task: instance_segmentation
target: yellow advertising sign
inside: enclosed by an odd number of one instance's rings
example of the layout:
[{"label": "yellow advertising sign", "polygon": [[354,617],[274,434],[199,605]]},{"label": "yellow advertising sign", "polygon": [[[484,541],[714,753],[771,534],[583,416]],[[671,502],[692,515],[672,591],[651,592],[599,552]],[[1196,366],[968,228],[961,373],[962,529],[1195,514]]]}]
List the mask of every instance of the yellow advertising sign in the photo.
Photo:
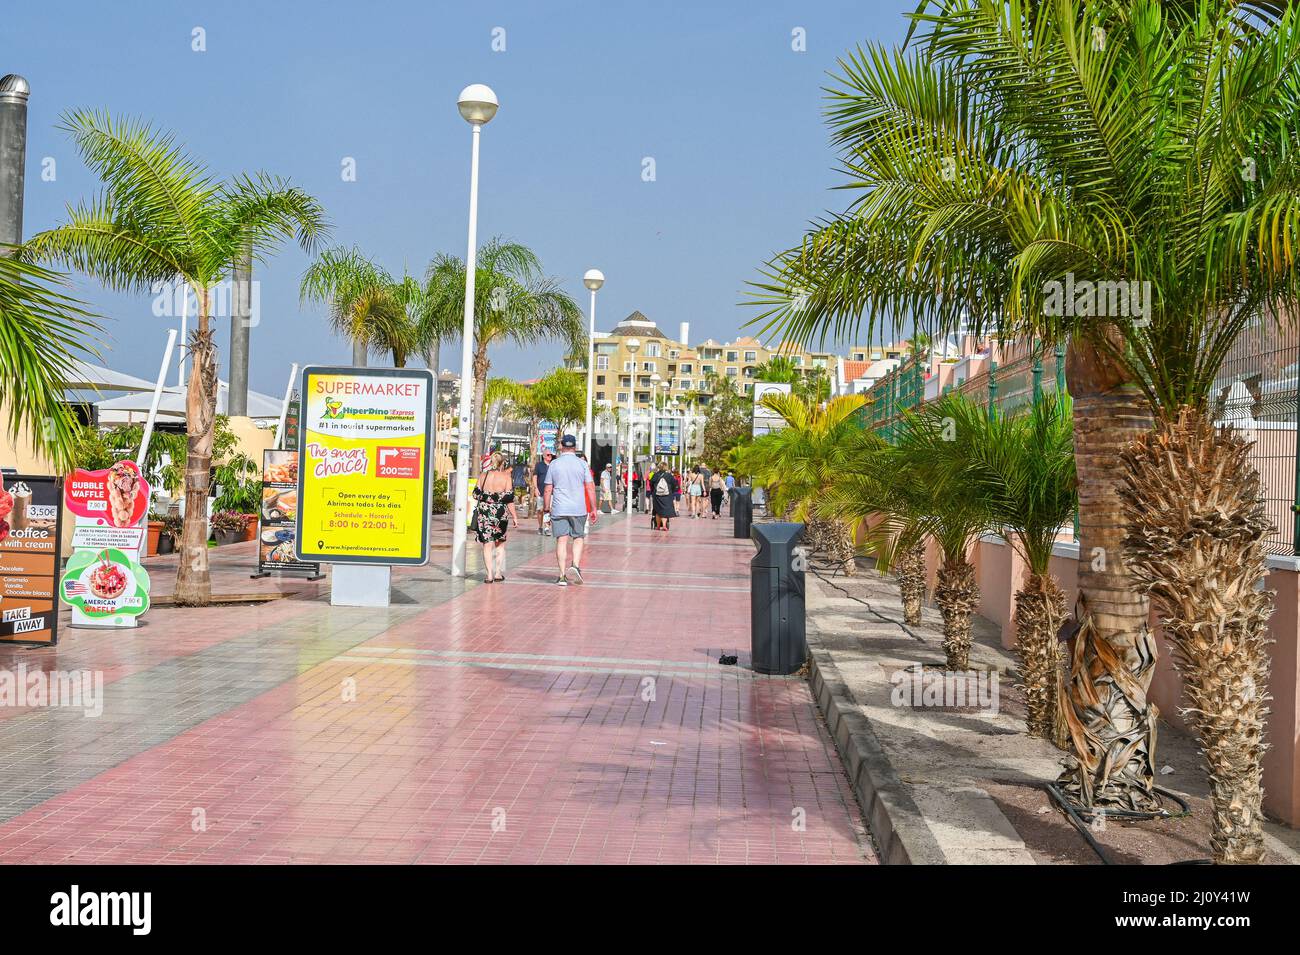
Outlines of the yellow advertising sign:
[{"label": "yellow advertising sign", "polygon": [[298,560],[389,565],[426,563],[432,483],[428,465],[434,377],[428,370],[307,366],[302,372],[296,536]]}]

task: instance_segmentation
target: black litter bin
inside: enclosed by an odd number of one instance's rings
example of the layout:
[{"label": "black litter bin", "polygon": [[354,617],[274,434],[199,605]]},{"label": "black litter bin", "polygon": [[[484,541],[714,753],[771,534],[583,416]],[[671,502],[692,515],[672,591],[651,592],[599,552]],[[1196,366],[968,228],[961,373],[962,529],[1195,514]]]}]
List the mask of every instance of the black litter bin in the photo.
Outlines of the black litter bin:
[{"label": "black litter bin", "polygon": [[733,538],[738,539],[749,539],[751,535],[752,515],[753,511],[752,498],[752,488],[747,486],[737,486],[733,491],[731,505],[733,521]]},{"label": "black litter bin", "polygon": [[794,673],[804,664],[807,653],[803,563],[797,560],[796,550],[805,530],[805,524],[780,522],[754,525],[751,536],[758,549],[751,563],[751,652],[753,669],[758,673],[784,675]]}]

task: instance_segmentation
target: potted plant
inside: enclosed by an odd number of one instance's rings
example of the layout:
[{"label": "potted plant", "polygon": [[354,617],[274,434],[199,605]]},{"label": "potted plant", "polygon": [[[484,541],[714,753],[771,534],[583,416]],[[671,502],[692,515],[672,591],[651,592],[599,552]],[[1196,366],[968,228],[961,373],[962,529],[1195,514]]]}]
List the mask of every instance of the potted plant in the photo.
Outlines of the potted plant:
[{"label": "potted plant", "polygon": [[183,525],[183,519],[179,513],[169,512],[159,516],[162,526],[158,537],[156,553],[160,555],[173,553],[182,531]]},{"label": "potted plant", "polygon": [[218,545],[232,544],[242,540],[247,527],[247,520],[243,513],[233,510],[221,510],[214,513],[210,522],[215,540]]},{"label": "potted plant", "polygon": [[147,524],[147,546],[146,555],[150,556],[159,554],[161,535],[164,528],[164,515],[152,511],[149,516]]}]

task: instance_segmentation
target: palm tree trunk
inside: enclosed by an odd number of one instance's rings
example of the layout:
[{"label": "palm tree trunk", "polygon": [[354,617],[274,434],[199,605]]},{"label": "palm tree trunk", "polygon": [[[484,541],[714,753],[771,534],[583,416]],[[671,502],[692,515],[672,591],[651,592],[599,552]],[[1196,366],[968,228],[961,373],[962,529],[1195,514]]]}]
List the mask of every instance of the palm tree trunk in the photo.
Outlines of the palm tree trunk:
[{"label": "palm tree trunk", "polygon": [[921,541],[909,548],[900,555],[895,566],[895,572],[899,585],[905,623],[909,625],[920,625],[926,580],[925,557],[925,542]]},{"label": "palm tree trunk", "polygon": [[978,606],[980,596],[974,566],[965,559],[964,554],[954,558],[946,557],[940,569],[934,594],[943,619],[943,646],[946,656],[946,669],[956,671],[969,670],[969,653],[972,640],[972,616]]},{"label": "palm tree trunk", "polygon": [[1030,572],[1023,588],[1016,593],[1013,619],[1016,635],[1016,649],[1022,660],[1022,677],[1026,696],[1027,728],[1029,735],[1055,741],[1057,737],[1057,676],[1060,660],[1058,631],[1066,615],[1066,597],[1056,580],[1049,574]]},{"label": "palm tree trunk", "polygon": [[433,451],[430,456],[430,466],[433,480],[436,482],[439,476],[436,450],[439,414],[439,395],[438,391],[439,381],[440,341],[435,338],[426,350],[425,357],[426,366],[433,374],[433,394],[432,398],[433,412],[432,432],[434,436]]},{"label": "palm tree trunk", "polygon": [[366,342],[354,339],[352,345],[353,354],[352,361],[353,366],[358,367],[366,367],[368,363],[368,350]]},{"label": "palm tree trunk", "polygon": [[1252,443],[1233,431],[1221,431],[1197,411],[1183,407],[1175,420],[1159,419],[1154,431],[1142,436],[1123,456],[1124,478],[1120,493],[1130,528],[1124,542],[1126,560],[1160,610],[1163,631],[1173,648],[1173,662],[1183,677],[1188,706],[1182,711],[1198,734],[1212,784],[1212,852],[1215,863],[1257,863],[1263,860],[1262,763],[1270,668],[1268,622],[1273,610],[1273,594],[1259,587],[1267,573],[1264,540],[1273,529],[1260,494],[1260,477],[1248,458]]},{"label": "palm tree trunk", "polygon": [[1075,458],[1079,498],[1079,560],[1080,628],[1075,640],[1067,697],[1061,709],[1070,735],[1071,758],[1057,784],[1082,806],[1148,811],[1158,808],[1153,772],[1158,710],[1146,699],[1157,656],[1155,640],[1148,628],[1149,605],[1121,558],[1125,524],[1118,492],[1121,449],[1151,429],[1152,419],[1146,401],[1098,346],[1074,340],[1067,354],[1067,374],[1073,401]]},{"label": "palm tree trunk", "polygon": [[487,374],[490,366],[487,356],[485,345],[477,345],[473,361],[474,376],[472,405],[473,415],[471,452],[471,464],[476,467],[478,458],[485,450],[484,444],[485,410],[483,406]]},{"label": "palm tree trunk", "polygon": [[195,288],[199,306],[198,326],[190,340],[192,363],[186,401],[187,427],[187,455],[185,485],[186,504],[174,597],[176,604],[194,606],[208,605],[211,594],[207,539],[207,512],[217,393],[216,350],[209,321],[210,295],[208,288]]}]

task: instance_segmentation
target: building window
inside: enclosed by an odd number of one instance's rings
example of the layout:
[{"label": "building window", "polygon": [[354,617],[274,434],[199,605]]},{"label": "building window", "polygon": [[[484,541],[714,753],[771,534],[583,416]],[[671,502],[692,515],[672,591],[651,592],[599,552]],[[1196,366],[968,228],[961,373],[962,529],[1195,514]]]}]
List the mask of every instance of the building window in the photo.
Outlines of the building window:
[{"label": "building window", "polygon": [[744,358],[745,362],[755,362],[757,359],[757,355],[756,351],[746,351],[744,354]]},{"label": "building window", "polygon": [[596,394],[596,400],[601,400],[602,402],[605,398],[605,393],[602,391],[597,391]]},{"label": "building window", "polygon": [[715,366],[711,364],[702,365],[702,373],[706,374],[712,374],[715,370]]},{"label": "building window", "polygon": [[608,370],[609,366],[609,357],[606,355],[598,355],[596,359],[596,368],[599,370]]},{"label": "building window", "polygon": [[626,402],[628,397],[627,392],[619,392],[617,396],[617,401],[621,403]]},{"label": "building window", "polygon": [[687,379],[682,379],[680,382],[680,388],[683,390],[689,390],[692,388],[692,384],[691,380]]},{"label": "building window", "polygon": [[738,373],[738,369],[735,367],[726,367],[726,376],[731,377],[737,377]]},{"label": "building window", "polygon": [[852,357],[852,360],[857,361],[864,361],[865,357],[864,353],[860,352],[855,352]]},{"label": "building window", "polygon": [[649,357],[660,357],[660,344],[656,342],[651,342],[646,347],[646,355]]},{"label": "building window", "polygon": [[636,399],[637,403],[648,403],[650,400],[650,396],[648,392],[642,392],[637,394]]},{"label": "building window", "polygon": [[691,363],[682,363],[680,366],[680,371],[684,374],[690,374],[694,371]]},{"label": "building window", "polygon": [[596,384],[600,385],[604,385],[606,383],[605,378],[607,376],[601,375],[596,375]]},{"label": "building window", "polygon": [[803,356],[799,355],[796,355],[792,357],[793,364],[797,367],[802,367],[803,363]]},{"label": "building window", "polygon": [[631,372],[635,370],[635,361],[624,361],[622,370],[625,372]]},{"label": "building window", "polygon": [[642,370],[652,372],[656,370],[656,363],[647,361],[643,361],[642,364]]},{"label": "building window", "polygon": [[743,391],[747,394],[752,393],[753,389],[753,383],[745,383],[743,386]]},{"label": "building window", "polygon": [[744,366],[744,377],[748,378],[752,378],[754,374],[754,366]]},{"label": "building window", "polygon": [[738,352],[734,351],[728,351],[727,354],[726,361],[731,362],[736,362],[737,358]]}]

